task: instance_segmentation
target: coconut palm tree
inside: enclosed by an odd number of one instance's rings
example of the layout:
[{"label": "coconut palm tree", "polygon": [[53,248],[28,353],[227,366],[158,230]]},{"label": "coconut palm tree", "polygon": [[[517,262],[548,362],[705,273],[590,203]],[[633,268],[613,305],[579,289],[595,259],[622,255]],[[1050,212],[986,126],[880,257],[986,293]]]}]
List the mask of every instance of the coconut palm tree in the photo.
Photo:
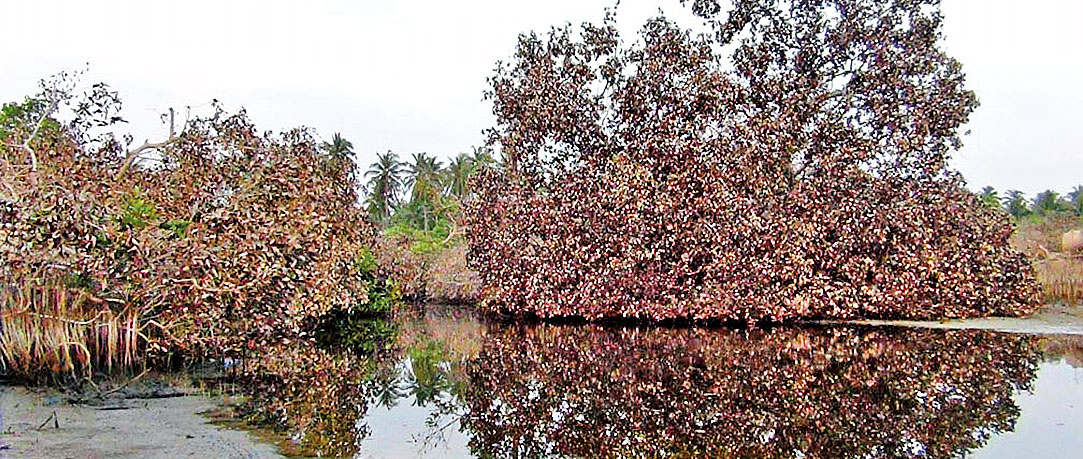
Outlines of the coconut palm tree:
[{"label": "coconut palm tree", "polygon": [[475,171],[485,170],[491,168],[502,168],[503,164],[494,157],[491,147],[474,147],[473,154],[471,160],[475,167]]},{"label": "coconut palm tree", "polygon": [[373,379],[376,389],[376,402],[380,405],[386,408],[391,408],[397,405],[399,400],[409,395],[409,391],[401,383],[400,378],[401,376],[397,366],[390,366],[378,369]]},{"label": "coconut palm tree", "polygon": [[433,188],[439,191],[441,182],[440,173],[443,167],[442,163],[436,158],[423,153],[413,153],[413,162],[408,167],[406,182],[407,186],[412,187],[412,197],[424,197],[428,195]]},{"label": "coconut palm tree", "polygon": [[1002,198],[1005,209],[1014,217],[1019,218],[1030,214],[1030,213],[1025,196],[1020,190],[1009,190],[1006,196]]},{"label": "coconut palm tree", "polygon": [[411,197],[410,206],[414,208],[421,218],[421,227],[426,230],[430,229],[434,216],[436,205],[441,198],[443,188],[442,163],[436,158],[422,152],[413,154],[413,163],[408,165],[406,184],[411,187]]},{"label": "coconut palm tree", "polygon": [[1044,215],[1065,210],[1067,206],[1064,200],[1057,192],[1051,190],[1047,190],[1037,194],[1033,201],[1032,211],[1040,215]]},{"label": "coconut palm tree", "polygon": [[461,199],[467,195],[469,190],[469,180],[474,171],[476,166],[473,159],[470,155],[464,153],[458,155],[448,166],[445,170],[446,174],[447,192],[451,195]]},{"label": "coconut palm tree", "polygon": [[397,205],[399,196],[405,184],[404,182],[405,164],[401,162],[396,154],[389,150],[383,154],[378,154],[376,162],[372,163],[364,176],[369,179],[366,186],[368,191],[368,200],[370,216],[377,222],[387,222],[390,218],[392,209]]},{"label": "coconut palm tree", "polygon": [[344,161],[348,158],[352,157],[353,153],[353,144],[349,141],[342,137],[340,133],[335,133],[332,138],[331,142],[325,142],[321,145],[325,152],[327,152],[329,158],[335,162],[340,163]]},{"label": "coconut palm tree", "polygon": [[983,203],[989,207],[999,209],[1001,209],[1001,200],[996,190],[991,186],[986,186],[980,191],[979,196]]},{"label": "coconut palm tree", "polygon": [[444,349],[438,343],[430,342],[425,346],[412,349],[410,353],[410,364],[405,375],[405,380],[409,393],[414,396],[414,405],[419,406],[426,406],[441,397],[441,395],[450,391],[453,386],[452,379],[447,367],[449,360]]},{"label": "coconut palm tree", "polygon": [[1071,208],[1074,213],[1079,216],[1083,216],[1083,185],[1077,185],[1068,195],[1068,199],[1071,205]]}]

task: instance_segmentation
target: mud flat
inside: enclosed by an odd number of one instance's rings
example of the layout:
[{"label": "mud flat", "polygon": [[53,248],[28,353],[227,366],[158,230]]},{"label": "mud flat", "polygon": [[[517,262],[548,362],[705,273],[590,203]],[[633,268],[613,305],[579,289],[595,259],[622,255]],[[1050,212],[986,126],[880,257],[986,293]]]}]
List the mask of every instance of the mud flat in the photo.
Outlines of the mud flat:
[{"label": "mud flat", "polygon": [[940,329],[976,329],[1015,333],[1042,335],[1083,335],[1083,306],[1048,305],[1032,316],[1024,318],[1006,318],[1002,317],[936,321],[886,320],[821,321],[816,323],[829,324],[847,324],[927,328]]},{"label": "mud flat", "polygon": [[181,457],[216,458],[279,458],[273,445],[259,443],[245,432],[225,429],[212,425],[201,413],[221,405],[223,400],[219,397],[175,393],[147,398],[136,397],[106,400],[91,404],[72,404],[64,394],[49,390],[35,390],[14,386],[0,386],[0,458],[177,458]]}]

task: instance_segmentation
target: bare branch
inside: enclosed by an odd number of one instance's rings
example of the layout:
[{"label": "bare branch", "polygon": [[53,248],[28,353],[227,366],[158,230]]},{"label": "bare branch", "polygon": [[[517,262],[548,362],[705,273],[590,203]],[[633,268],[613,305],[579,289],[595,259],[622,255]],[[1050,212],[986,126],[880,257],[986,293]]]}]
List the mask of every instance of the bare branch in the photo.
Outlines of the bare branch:
[{"label": "bare branch", "polygon": [[452,240],[455,236],[466,233],[465,232],[461,226],[457,225],[455,221],[448,219],[452,226],[452,230],[451,230],[446,238],[443,242],[443,244],[446,244]]},{"label": "bare branch", "polygon": [[30,143],[39,133],[44,124],[45,120],[49,118],[56,110],[60,102],[60,98],[57,94],[58,91],[56,89],[48,91],[50,102],[49,108],[40,116],[35,125],[34,129],[31,133],[19,147],[31,154],[31,170],[36,172],[38,162],[36,152],[30,147]]},{"label": "bare branch", "polygon": [[187,127],[187,119],[179,135],[177,132],[175,126],[174,110],[170,107],[169,112],[169,136],[165,141],[159,142],[150,142],[146,139],[143,144],[136,148],[128,151],[120,169],[117,174],[117,180],[126,175],[133,163],[137,160],[139,156],[145,152],[162,148],[176,142],[184,132]]}]

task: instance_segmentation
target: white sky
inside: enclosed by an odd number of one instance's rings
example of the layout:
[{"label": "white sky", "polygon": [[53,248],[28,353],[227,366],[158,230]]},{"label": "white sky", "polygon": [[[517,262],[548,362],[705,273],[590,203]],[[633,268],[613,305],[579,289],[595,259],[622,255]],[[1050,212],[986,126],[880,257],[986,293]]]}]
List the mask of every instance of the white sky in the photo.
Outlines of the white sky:
[{"label": "white sky", "polygon": [[[353,142],[362,168],[373,161],[376,153],[392,149],[404,157],[420,150],[446,158],[483,142],[482,130],[492,124],[491,106],[481,99],[496,61],[511,56],[518,33],[570,22],[597,21],[614,0],[482,1],[252,1],[0,0],[0,28],[5,38],[0,50],[0,101],[14,101],[37,91],[37,80],[63,70],[91,69],[84,83],[104,81],[120,92],[136,141],[165,134],[157,116],[171,107],[204,106],[215,97],[232,109],[244,105],[260,130],[277,130],[302,125],[313,127],[325,138],[338,131]],[[970,86],[982,100],[968,127],[972,132],[954,161],[975,190],[986,185],[1019,189],[1029,194],[1049,188],[1064,192],[1083,182],[1083,24],[1083,0],[944,0],[947,51],[963,63]],[[659,7],[678,19],[691,16],[676,0],[623,0],[617,16],[626,41]]]}]

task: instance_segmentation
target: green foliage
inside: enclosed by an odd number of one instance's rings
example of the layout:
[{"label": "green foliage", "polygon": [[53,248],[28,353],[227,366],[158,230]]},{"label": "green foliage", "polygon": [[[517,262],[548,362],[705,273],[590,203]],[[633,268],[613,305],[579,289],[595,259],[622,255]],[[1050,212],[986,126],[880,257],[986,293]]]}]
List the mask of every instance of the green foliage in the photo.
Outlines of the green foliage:
[{"label": "green foliage", "polygon": [[108,234],[103,233],[99,233],[95,235],[95,246],[103,248],[111,246],[113,244],[113,240],[109,236]]},{"label": "green foliage", "polygon": [[76,272],[67,276],[64,283],[66,287],[74,289],[87,290],[96,290],[98,286],[97,282],[90,276],[82,272]]},{"label": "green foliage", "polygon": [[1056,192],[1051,190],[1047,190],[1037,194],[1033,201],[1032,212],[1042,215],[1065,211],[1069,209],[1069,204]]},{"label": "green foliage", "polygon": [[404,208],[400,208],[396,215],[400,219],[406,217],[412,220],[423,229],[430,230],[436,217],[443,198],[445,175],[442,164],[439,160],[424,153],[415,153],[413,157],[414,161],[409,167],[407,182],[412,187],[410,200]]},{"label": "green foliage", "polygon": [[391,217],[393,208],[398,204],[399,195],[404,185],[405,164],[399,160],[397,155],[391,151],[378,155],[378,160],[370,165],[370,169],[363,174],[369,178],[366,187],[369,194],[366,200],[367,210],[371,221],[379,223],[386,223]]},{"label": "green foliage", "polygon": [[162,223],[159,227],[162,229],[169,231],[173,233],[174,238],[181,239],[187,235],[187,231],[192,222],[184,219],[173,219]]},{"label": "green foliage", "polygon": [[150,222],[159,218],[158,212],[153,204],[139,196],[138,190],[126,201],[121,215],[118,220],[124,229],[141,229],[147,226]]},{"label": "green foliage", "polygon": [[1018,190],[1010,190],[1002,200],[1005,210],[1011,215],[1016,218],[1024,217],[1030,214],[1030,210],[1028,206],[1027,201],[1023,193]]},{"label": "green foliage", "polygon": [[411,241],[411,252],[418,254],[435,254],[447,249],[449,245],[448,237],[451,231],[451,225],[448,219],[444,217],[438,217],[433,225],[428,229],[420,228],[415,221],[404,218],[384,230],[384,234],[390,236],[403,235]]},{"label": "green foliage", "polygon": [[1001,200],[996,190],[992,186],[987,186],[983,188],[979,194],[981,201],[988,207],[996,209],[1002,209]]},{"label": "green foliage", "polygon": [[377,268],[377,260],[369,247],[364,247],[355,259],[355,269],[367,280],[371,280],[375,279]]},{"label": "green foliage", "polygon": [[[12,103],[4,104],[0,111],[0,140],[6,140],[14,133],[20,131],[28,131],[32,129],[31,124],[35,123],[47,107],[45,100],[27,97],[22,104]],[[42,131],[49,131],[59,129],[59,123],[52,119],[43,120]]]},{"label": "green foliage", "polygon": [[466,197],[469,192],[469,180],[477,168],[479,166],[470,155],[463,153],[452,160],[445,172],[445,181],[447,184],[447,193],[460,199]]},{"label": "green foliage", "polygon": [[317,340],[320,345],[326,347],[338,347],[351,350],[362,355],[368,355],[378,351],[384,344],[393,340],[397,331],[394,322],[381,318],[371,318],[348,313],[340,309],[336,309],[329,313],[326,319],[317,330]]},{"label": "green foliage", "polygon": [[30,98],[27,103],[23,105],[11,103],[3,105],[0,109],[0,140],[6,140],[11,135],[13,130],[25,119],[26,108],[23,106],[29,104]]},{"label": "green foliage", "polygon": [[379,277],[377,261],[372,251],[365,247],[355,258],[354,266],[367,286],[367,302],[348,308],[335,307],[321,318],[316,328],[317,341],[324,347],[339,347],[349,349],[364,355],[373,353],[385,343],[393,339],[396,331],[395,326],[388,318],[393,312],[396,304],[401,301],[401,291],[392,279]]},{"label": "green foliage", "polygon": [[410,358],[416,362],[424,362],[431,366],[435,366],[444,361],[448,360],[441,342],[433,339],[423,339],[424,344],[410,349]]},{"label": "green foliage", "polygon": [[408,166],[409,168],[407,181],[412,187],[412,194],[411,199],[415,201],[420,200],[433,200],[438,196],[442,189],[443,183],[443,167],[442,162],[437,159],[423,152],[413,154],[413,163]]},{"label": "green foliage", "polygon": [[396,330],[394,323],[387,318],[401,299],[401,294],[394,281],[387,279],[375,279],[369,282],[369,298],[367,303],[357,305],[349,310],[336,307],[322,317],[316,329],[317,340],[323,347],[339,347],[352,350],[363,355],[371,354],[394,338]]},{"label": "green foliage", "polygon": [[423,344],[410,350],[410,385],[415,399],[415,403],[421,406],[425,406],[436,399],[440,393],[450,391],[454,385],[452,379],[442,365],[449,360],[447,356],[442,342],[430,339],[425,339]]},{"label": "green foliage", "polygon": [[1077,185],[1067,196],[1069,210],[1078,216],[1083,216],[1083,185]]},{"label": "green foliage", "polygon": [[1083,185],[1078,185],[1070,192],[1063,196],[1052,190],[1047,190],[1039,193],[1029,201],[1020,190],[1010,190],[1005,197],[998,197],[996,191],[990,187],[986,187],[979,193],[979,197],[987,204],[994,206],[993,202],[998,199],[1003,209],[1017,219],[1027,219],[1034,222],[1042,221],[1048,216],[1065,213],[1078,216],[1083,216]]},{"label": "green foliage", "polygon": [[337,163],[348,161],[353,154],[353,144],[349,141],[342,137],[340,133],[335,133],[331,142],[324,142],[320,147],[327,153],[329,161],[330,160]]},{"label": "green foliage", "polygon": [[401,292],[397,285],[392,279],[385,278],[374,280],[368,283],[368,302],[357,306],[354,308],[359,314],[366,315],[380,315],[389,314],[393,311],[394,305],[401,300]]}]

